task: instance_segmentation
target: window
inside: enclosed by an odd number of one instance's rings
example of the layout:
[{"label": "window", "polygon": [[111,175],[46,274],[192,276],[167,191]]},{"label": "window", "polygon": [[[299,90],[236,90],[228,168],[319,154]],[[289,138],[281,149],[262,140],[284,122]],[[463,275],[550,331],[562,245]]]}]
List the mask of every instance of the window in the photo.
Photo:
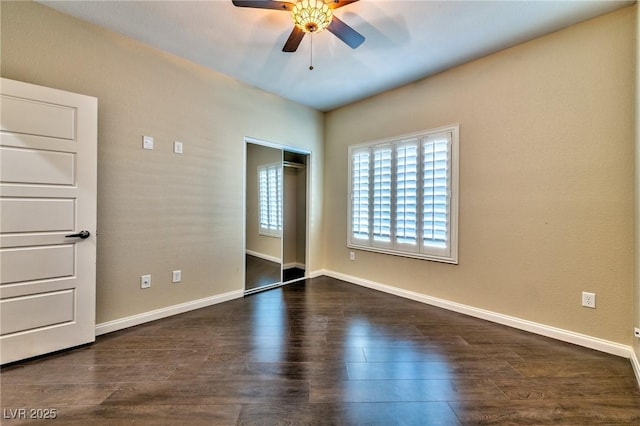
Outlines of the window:
[{"label": "window", "polygon": [[261,235],[274,236],[281,236],[282,230],[282,195],[281,191],[282,183],[282,167],[279,162],[274,164],[264,165],[258,166],[258,185],[259,207],[259,232]]},{"label": "window", "polygon": [[457,264],[458,129],[456,125],[383,141],[349,147],[350,165],[349,169],[350,193],[348,247]]}]

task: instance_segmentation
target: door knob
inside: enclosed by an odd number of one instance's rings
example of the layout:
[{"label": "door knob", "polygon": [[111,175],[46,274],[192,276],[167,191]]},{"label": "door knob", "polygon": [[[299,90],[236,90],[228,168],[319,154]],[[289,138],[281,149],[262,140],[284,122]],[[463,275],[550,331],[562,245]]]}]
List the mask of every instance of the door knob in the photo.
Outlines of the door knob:
[{"label": "door knob", "polygon": [[83,230],[78,233],[64,236],[67,238],[78,238],[85,239],[89,237],[91,235],[89,231],[85,230]]}]

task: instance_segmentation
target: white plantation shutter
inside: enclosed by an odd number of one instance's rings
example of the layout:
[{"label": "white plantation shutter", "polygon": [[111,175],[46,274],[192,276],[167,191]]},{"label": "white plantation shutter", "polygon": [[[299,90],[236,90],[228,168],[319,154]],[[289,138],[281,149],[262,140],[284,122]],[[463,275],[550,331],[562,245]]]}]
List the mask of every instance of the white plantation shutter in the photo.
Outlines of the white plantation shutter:
[{"label": "white plantation shutter", "polygon": [[392,171],[392,149],[389,147],[381,147],[383,148],[374,149],[373,154],[374,159],[372,173],[373,171],[373,238],[374,242],[387,243],[391,241],[391,191],[392,185],[391,181]]},{"label": "white plantation shutter", "polygon": [[423,242],[424,246],[446,247],[448,234],[448,223],[449,201],[448,197],[449,177],[449,134],[428,138],[422,144],[423,160],[423,218],[422,222]]},{"label": "white plantation shutter", "polygon": [[407,244],[413,246],[417,245],[418,219],[418,145],[417,140],[400,144],[396,147],[396,192],[395,239],[397,244]]},{"label": "white plantation shutter", "polygon": [[259,209],[260,233],[266,235],[280,235],[282,231],[282,195],[280,190],[282,181],[282,168],[280,163],[269,165],[258,166]]},{"label": "white plantation shutter", "polygon": [[351,209],[352,236],[357,239],[369,239],[369,174],[370,154],[368,149],[353,153],[351,165],[351,184],[352,198]]},{"label": "white plantation shutter", "polygon": [[349,247],[452,263],[457,263],[457,150],[458,126],[444,128],[396,139],[350,148],[350,167],[351,201],[349,207]]}]

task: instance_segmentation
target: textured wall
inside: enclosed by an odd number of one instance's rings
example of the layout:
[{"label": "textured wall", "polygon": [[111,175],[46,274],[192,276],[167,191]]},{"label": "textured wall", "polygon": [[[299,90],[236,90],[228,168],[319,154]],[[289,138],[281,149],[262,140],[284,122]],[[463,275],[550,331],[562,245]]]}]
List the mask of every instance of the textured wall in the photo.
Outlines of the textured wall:
[{"label": "textured wall", "polygon": [[[312,163],[322,165],[323,114],[289,102],[173,56],[30,2],[1,2],[1,73],[3,77],[95,96],[99,101],[98,186],[97,319],[100,323],[243,288],[244,242],[243,137],[248,136],[312,151]],[[312,241],[319,242],[311,247],[311,268],[320,268],[322,167],[314,167],[310,220]],[[141,145],[142,135],[155,136],[155,150],[143,152]],[[139,276],[152,273],[152,289],[140,290]],[[182,269],[182,284],[170,284],[172,269]],[[184,141],[184,155],[172,154],[173,140]]]},{"label": "textured wall", "polygon": [[[30,2],[1,2],[1,76],[99,97],[98,223],[98,323],[243,288],[243,136],[311,150],[310,271],[325,268],[481,308],[631,345],[630,326],[633,316],[633,166],[636,5],[572,27],[328,114],[323,127],[323,115],[151,48]],[[349,262],[346,245],[347,145],[459,122],[460,126],[460,265],[452,265],[360,252],[355,262]],[[597,292],[598,309],[590,310],[579,307],[581,290]],[[157,138],[154,152],[140,149],[143,134]],[[153,273],[153,288],[139,290],[139,275]],[[170,151],[174,139],[185,142],[185,154],[177,156]],[[183,284],[170,285],[171,269],[183,270]],[[637,278],[635,288],[636,323],[640,317]]]},{"label": "textured wall", "polygon": [[[326,269],[528,320],[631,345],[633,252],[633,198],[635,7],[629,7],[450,70],[427,79],[326,114],[325,181],[325,247]],[[347,244],[347,146],[456,123],[460,125],[459,266],[359,251],[355,262],[349,262]],[[580,307],[582,290],[597,293],[597,310]]]},{"label": "textured wall", "polygon": [[[636,36],[635,55],[635,164],[634,187],[634,219],[635,231],[634,233],[635,243],[634,247],[635,251],[634,257],[635,265],[633,302],[634,300],[634,320],[633,325],[640,328],[640,8],[636,2],[635,10],[636,12],[636,23],[635,32]],[[635,338],[633,346],[636,358],[640,361],[640,339]],[[640,371],[637,371],[638,379],[640,382]]]}]

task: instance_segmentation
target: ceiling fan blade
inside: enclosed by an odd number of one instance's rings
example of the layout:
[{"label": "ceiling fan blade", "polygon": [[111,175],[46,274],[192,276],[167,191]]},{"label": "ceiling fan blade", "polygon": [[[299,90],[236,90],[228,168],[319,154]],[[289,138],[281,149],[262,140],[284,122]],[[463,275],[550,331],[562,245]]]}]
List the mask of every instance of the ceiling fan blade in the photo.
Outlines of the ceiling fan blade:
[{"label": "ceiling fan blade", "polygon": [[295,25],[291,33],[282,50],[284,52],[295,52],[302,40],[305,34],[305,32],[300,29]]},{"label": "ceiling fan blade", "polygon": [[331,0],[326,4],[332,9],[336,9],[347,5],[359,1],[357,0]]},{"label": "ceiling fan blade", "polygon": [[334,16],[333,16],[332,20],[327,29],[329,31],[350,47],[354,49],[361,45],[365,41],[365,37],[360,34],[341,20]]},{"label": "ceiling fan blade", "polygon": [[232,0],[232,3],[237,7],[245,7],[252,8],[269,9],[291,11],[294,5],[288,2],[267,0]]}]

